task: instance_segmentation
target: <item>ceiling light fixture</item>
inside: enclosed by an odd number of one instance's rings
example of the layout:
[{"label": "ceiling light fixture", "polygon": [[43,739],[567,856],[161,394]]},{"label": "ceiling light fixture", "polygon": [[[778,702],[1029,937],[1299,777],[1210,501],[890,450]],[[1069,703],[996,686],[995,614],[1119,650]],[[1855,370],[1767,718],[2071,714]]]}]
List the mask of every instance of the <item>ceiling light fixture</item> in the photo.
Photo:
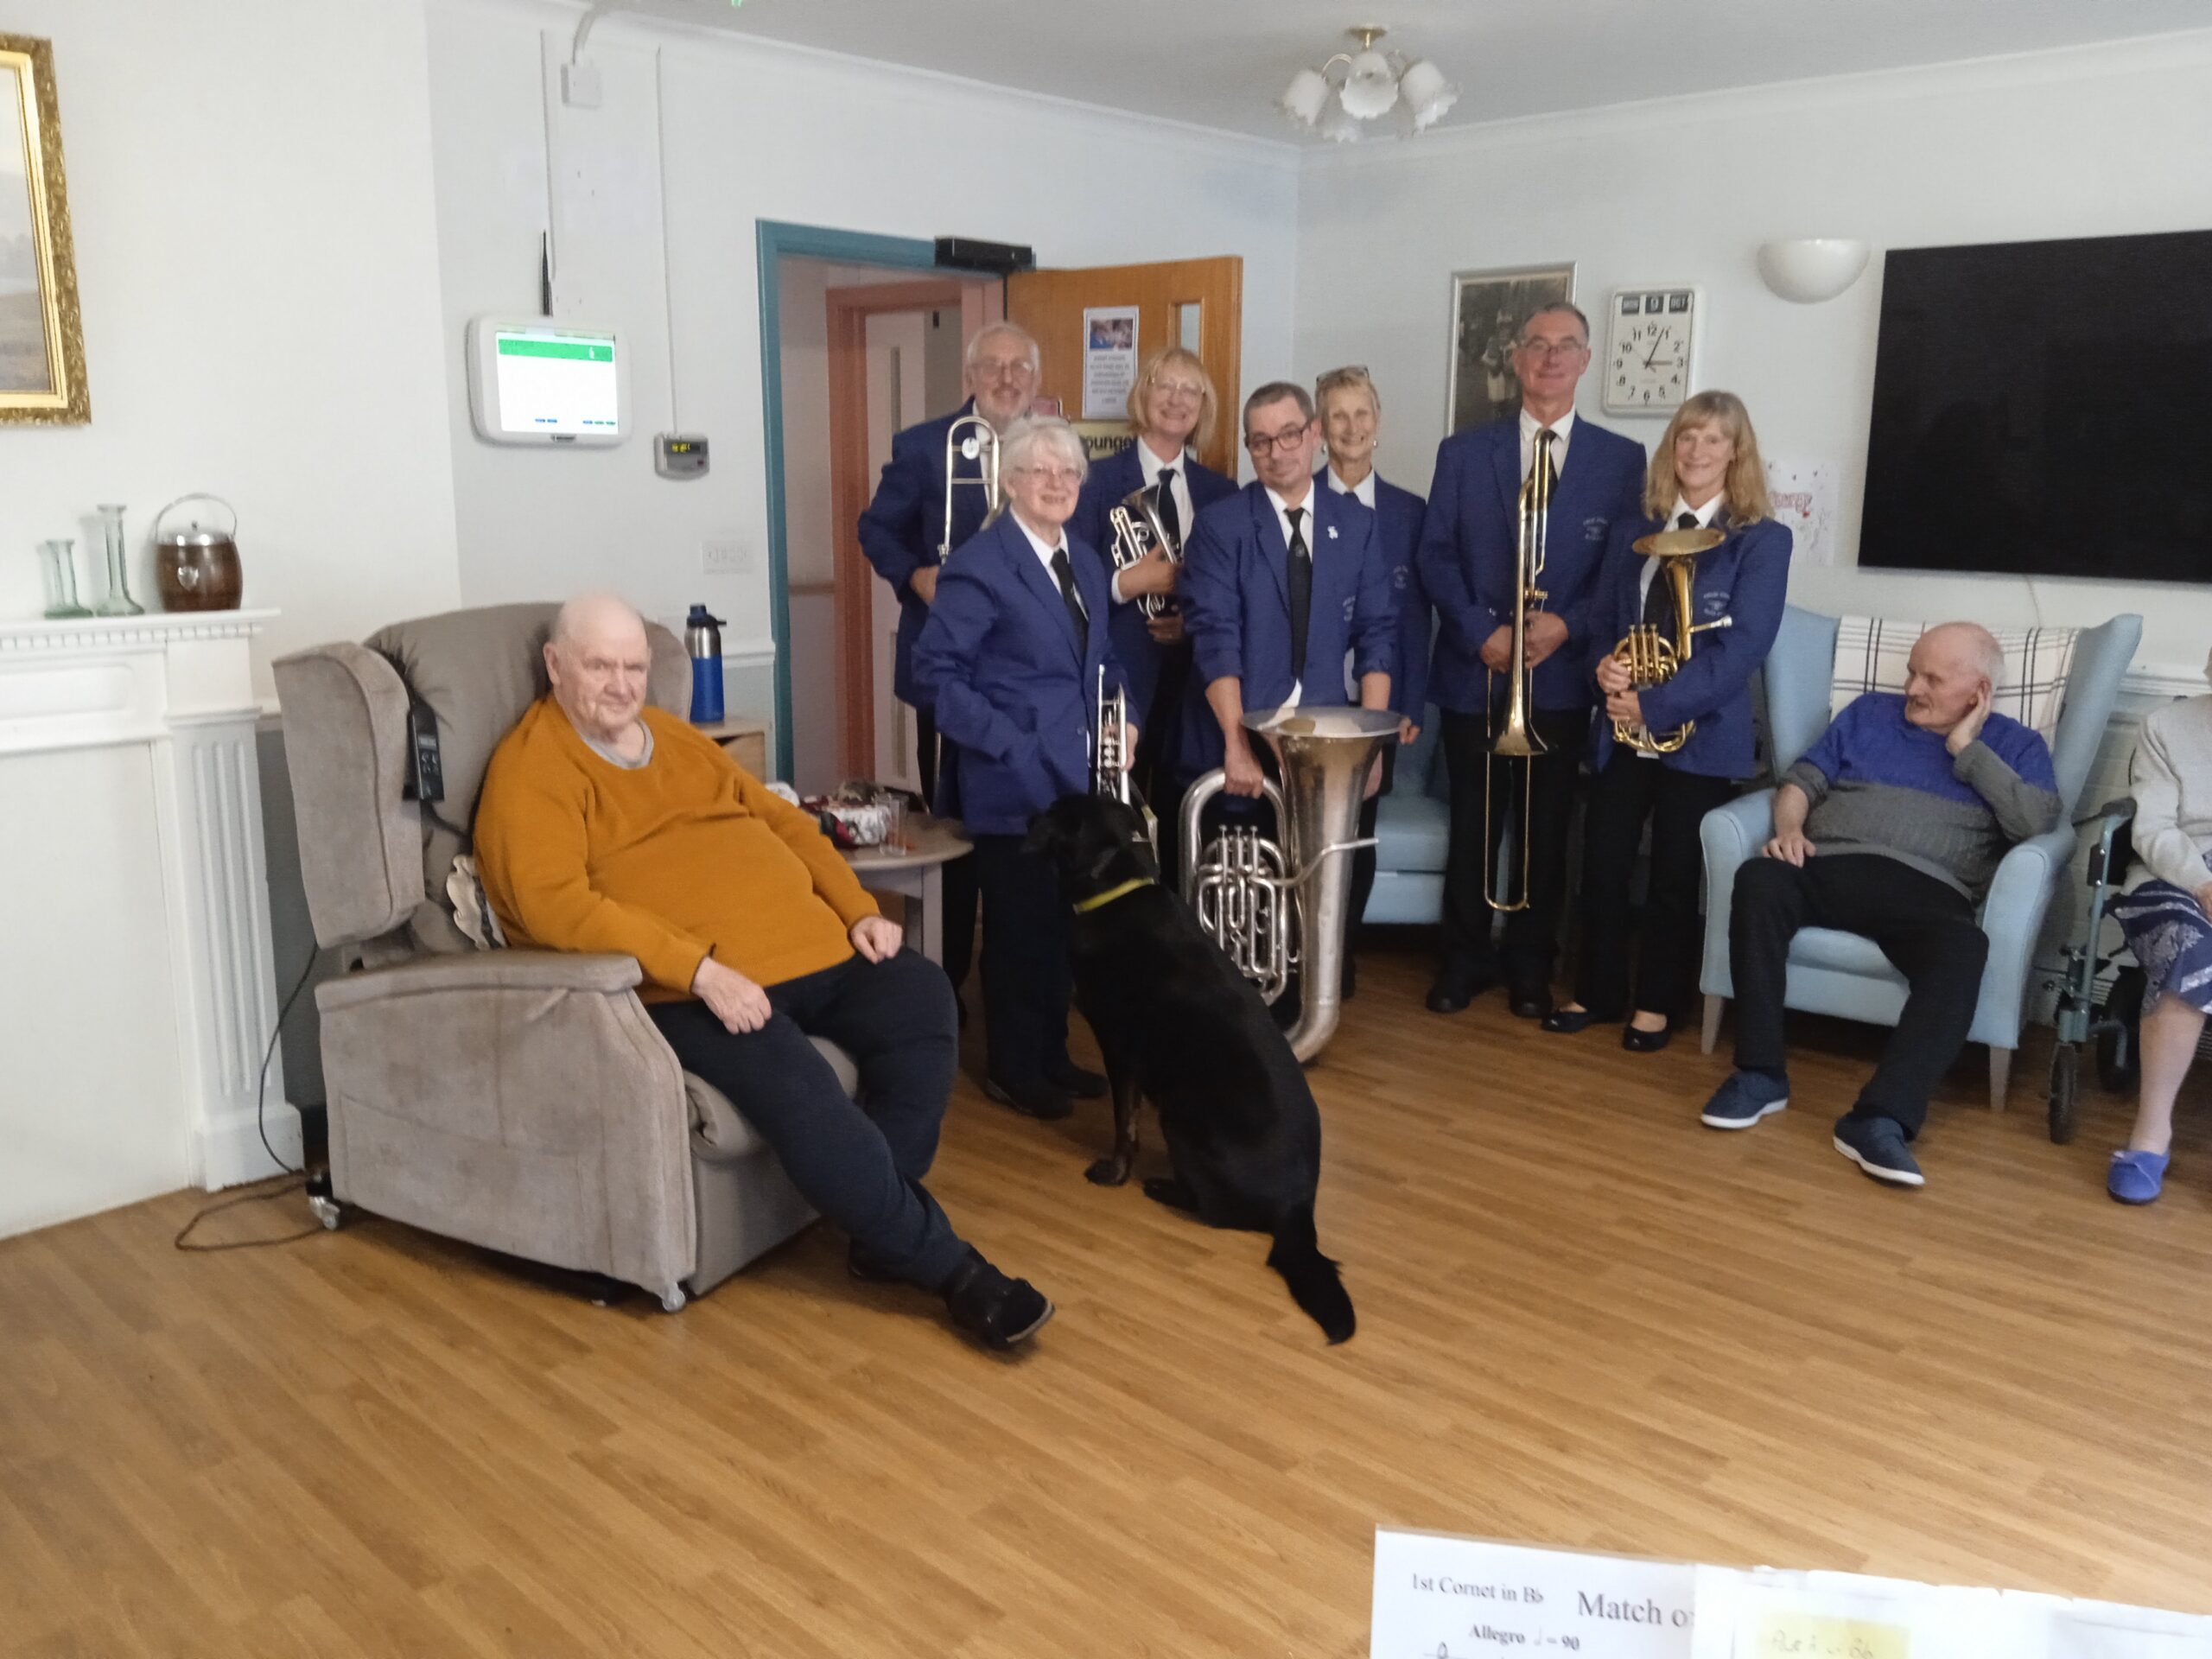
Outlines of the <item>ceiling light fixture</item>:
[{"label": "ceiling light fixture", "polygon": [[1408,136],[1431,126],[1457,102],[1459,90],[1433,61],[1377,49],[1376,44],[1388,31],[1377,26],[1359,26],[1347,31],[1358,43],[1357,52],[1338,52],[1318,68],[1299,69],[1278,99],[1278,105],[1296,125],[1338,142],[1353,142],[1382,128],[1376,124],[1389,119],[1399,137]]}]

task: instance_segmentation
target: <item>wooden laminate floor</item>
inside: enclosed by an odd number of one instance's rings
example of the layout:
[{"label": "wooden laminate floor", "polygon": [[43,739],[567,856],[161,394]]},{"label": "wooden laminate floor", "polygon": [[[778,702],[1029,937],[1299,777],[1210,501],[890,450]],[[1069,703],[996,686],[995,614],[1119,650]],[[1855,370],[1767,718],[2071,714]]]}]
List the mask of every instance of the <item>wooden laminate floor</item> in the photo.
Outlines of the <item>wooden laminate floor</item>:
[{"label": "wooden laminate floor", "polygon": [[[1918,1194],[1877,1188],[1828,1147],[1872,1038],[1843,1025],[1807,1029],[1790,1110],[1747,1135],[1702,1131],[1694,1109],[1724,1071],[1686,1039],[1656,1058],[1624,1055],[1609,1031],[1550,1039],[1490,1001],[1452,1020],[1421,1012],[1422,959],[1381,954],[1313,1078],[1329,1128],[1320,1229],[1358,1304],[1360,1334],[1333,1351],[1290,1303],[1254,1236],[1211,1233],[1079,1173],[1104,1136],[1103,1106],[1059,1127],[1020,1121],[963,1086],[932,1185],[976,1241],[1056,1297],[1061,1312],[1029,1354],[1009,1362],[964,1346],[918,1295],[849,1286],[841,1240],[819,1227],[673,1319],[642,1300],[601,1310],[480,1254],[376,1220],[276,1249],[185,1256],[169,1238],[204,1198],[187,1193],[0,1244],[0,1652],[22,1659],[270,1656],[773,1656],[775,1659],[1365,1654],[1371,1529],[1380,1522],[1652,1555],[1847,1568],[2212,1609],[2212,1147],[2192,1120],[2164,1202],[2129,1212],[2102,1196],[2102,1164],[2127,1109],[2100,1096],[2075,1147],[2052,1147],[2041,1125],[2042,1047],[2023,1055],[2011,1115],[1985,1110],[1979,1052],[1960,1067],[1921,1147],[1930,1184]],[[285,1230],[304,1217],[295,1200],[218,1217],[213,1237]]]}]

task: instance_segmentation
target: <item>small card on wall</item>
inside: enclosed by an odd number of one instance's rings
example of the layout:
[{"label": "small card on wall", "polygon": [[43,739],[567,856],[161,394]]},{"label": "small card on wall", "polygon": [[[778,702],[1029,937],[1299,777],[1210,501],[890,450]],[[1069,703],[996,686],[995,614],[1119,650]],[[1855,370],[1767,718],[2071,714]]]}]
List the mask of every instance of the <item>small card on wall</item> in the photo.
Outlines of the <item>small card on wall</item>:
[{"label": "small card on wall", "polygon": [[1553,1659],[1692,1659],[1694,1566],[1541,1548],[1422,1532],[1377,1529],[1370,1650],[1373,1659],[1459,1659],[1515,1649]]}]

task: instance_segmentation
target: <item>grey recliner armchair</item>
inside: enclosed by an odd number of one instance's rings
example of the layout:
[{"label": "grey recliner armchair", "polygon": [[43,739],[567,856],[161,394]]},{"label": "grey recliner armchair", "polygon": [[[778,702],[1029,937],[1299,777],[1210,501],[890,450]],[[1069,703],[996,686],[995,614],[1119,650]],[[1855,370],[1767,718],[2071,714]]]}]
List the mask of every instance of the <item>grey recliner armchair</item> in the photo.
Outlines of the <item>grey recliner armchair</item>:
[{"label": "grey recliner armchair", "polygon": [[[479,949],[457,925],[446,894],[493,747],[547,685],[541,654],[556,607],[518,605],[451,613],[386,627],[362,645],[327,644],[276,663],[306,892],[317,943],[342,950],[346,973],[318,986],[335,1199],[397,1220],[538,1262],[605,1275],[652,1290],[671,1312],[801,1229],[814,1217],[766,1146],[721,1094],[683,1071],[635,994],[642,971],[631,957]],[[445,798],[429,806],[408,798],[410,700],[436,717]],[[648,696],[658,707],[682,713],[690,699],[689,660],[667,630],[648,625],[653,655]],[[846,1057],[821,1044],[849,1090],[855,1076]]]}]

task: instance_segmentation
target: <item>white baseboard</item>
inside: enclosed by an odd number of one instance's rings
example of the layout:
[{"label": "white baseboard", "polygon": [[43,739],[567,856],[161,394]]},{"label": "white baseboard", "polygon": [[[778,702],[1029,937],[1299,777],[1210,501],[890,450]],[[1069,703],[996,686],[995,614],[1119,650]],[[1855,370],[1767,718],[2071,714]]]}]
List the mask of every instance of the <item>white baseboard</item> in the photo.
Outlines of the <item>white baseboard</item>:
[{"label": "white baseboard", "polygon": [[211,1192],[264,1179],[300,1166],[302,1156],[301,1127],[297,1108],[280,1099],[269,1103],[266,1115],[267,1139],[284,1164],[273,1163],[264,1146],[252,1109],[232,1112],[201,1128],[196,1135],[195,1165],[201,1187]]}]

